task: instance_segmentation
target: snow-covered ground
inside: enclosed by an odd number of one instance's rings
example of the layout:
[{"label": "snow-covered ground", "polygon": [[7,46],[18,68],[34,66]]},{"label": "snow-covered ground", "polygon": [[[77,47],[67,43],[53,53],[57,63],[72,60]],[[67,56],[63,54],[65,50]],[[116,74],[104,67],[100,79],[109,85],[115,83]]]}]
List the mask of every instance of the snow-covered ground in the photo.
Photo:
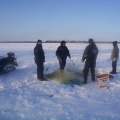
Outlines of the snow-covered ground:
[{"label": "snow-covered ground", "polygon": [[[5,56],[9,52],[14,52],[16,56],[19,65],[16,70],[6,74],[0,75],[0,120],[120,120],[120,63],[118,60],[117,74],[112,76],[114,76],[114,80],[112,78],[108,84],[109,88],[103,87],[105,88],[100,88],[97,82],[92,83],[90,73],[88,79],[88,84],[84,85],[74,85],[68,84],[68,85],[57,82],[53,79],[49,79],[45,82],[39,81],[36,74],[36,66],[34,60],[33,50],[35,46],[35,43],[0,43],[0,56]],[[85,48],[88,44],[78,43],[67,43],[67,47],[69,48],[71,54],[72,60],[67,59],[67,62],[65,70],[72,73],[76,73],[81,74],[84,66],[84,63],[81,62],[82,55]],[[111,64],[110,57],[111,51],[113,47],[112,44],[97,44],[99,51],[96,68],[96,73],[99,74],[105,73],[108,74],[111,70]],[[59,69],[58,61],[55,55],[55,51],[59,45],[58,43],[44,43],[43,48],[45,52],[46,60],[44,74],[51,74],[55,71]],[[82,80],[82,76],[81,78],[79,74],[80,79]],[[120,49],[120,44],[119,47]]]}]

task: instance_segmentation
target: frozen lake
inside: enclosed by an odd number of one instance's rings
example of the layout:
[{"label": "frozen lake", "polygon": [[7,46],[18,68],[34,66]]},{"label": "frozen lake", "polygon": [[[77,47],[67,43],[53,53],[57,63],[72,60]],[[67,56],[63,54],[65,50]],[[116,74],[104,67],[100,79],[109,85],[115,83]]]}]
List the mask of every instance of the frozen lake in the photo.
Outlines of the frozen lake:
[{"label": "frozen lake", "polygon": [[[87,80],[89,84],[85,85],[74,85],[74,86],[63,84],[58,83],[60,82],[55,82],[54,79],[48,79],[48,81],[44,82],[37,80],[36,70],[36,66],[34,60],[33,50],[35,46],[35,43],[0,43],[0,56],[5,56],[9,52],[14,52],[16,56],[19,65],[16,70],[6,74],[0,76],[0,120],[120,120],[120,78],[120,63],[118,60],[117,73],[118,74],[114,75],[114,79],[111,79],[108,85],[109,87],[108,89],[104,88],[100,88],[97,82],[92,83],[90,73]],[[73,73],[76,72],[81,73],[85,64],[81,61],[83,53],[85,47],[89,44],[85,43],[67,43],[66,45],[70,52],[73,61],[67,60],[67,62],[65,70]],[[111,52],[113,47],[112,44],[104,44],[98,43],[97,46],[99,51],[96,68],[96,74],[100,74],[104,73],[108,74],[111,70],[111,62],[110,58]],[[61,44],[57,43],[43,43],[43,48],[45,52],[45,56],[46,60],[44,73],[47,74],[52,73],[59,69],[59,64],[55,54],[57,47]],[[118,44],[118,45],[120,49],[120,45]]]}]

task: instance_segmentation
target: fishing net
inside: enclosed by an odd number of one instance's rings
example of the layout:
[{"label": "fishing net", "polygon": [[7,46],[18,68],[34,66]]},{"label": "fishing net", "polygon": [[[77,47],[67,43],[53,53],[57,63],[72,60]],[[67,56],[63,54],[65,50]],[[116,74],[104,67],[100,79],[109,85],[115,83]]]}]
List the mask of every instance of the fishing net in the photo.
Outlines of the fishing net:
[{"label": "fishing net", "polygon": [[80,85],[81,84],[83,80],[82,76],[78,76],[77,74],[70,72],[63,70],[65,71],[61,70],[57,70],[53,72],[54,73],[47,74],[44,76],[48,79],[52,79],[53,81],[65,84],[75,84]]}]

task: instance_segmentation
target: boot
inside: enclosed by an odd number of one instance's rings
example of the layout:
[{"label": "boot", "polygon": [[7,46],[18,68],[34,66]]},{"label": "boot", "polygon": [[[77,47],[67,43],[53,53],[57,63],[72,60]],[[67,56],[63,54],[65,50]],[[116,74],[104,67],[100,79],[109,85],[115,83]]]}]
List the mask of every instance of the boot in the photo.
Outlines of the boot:
[{"label": "boot", "polygon": [[111,71],[110,74],[116,74],[116,72]]},{"label": "boot", "polygon": [[45,78],[41,79],[41,81],[48,81],[46,80],[48,79]]},{"label": "boot", "polygon": [[85,81],[83,81],[82,84],[87,84],[87,82]]},{"label": "boot", "polygon": [[81,83],[86,84],[87,84],[87,78],[84,74],[84,81]]}]

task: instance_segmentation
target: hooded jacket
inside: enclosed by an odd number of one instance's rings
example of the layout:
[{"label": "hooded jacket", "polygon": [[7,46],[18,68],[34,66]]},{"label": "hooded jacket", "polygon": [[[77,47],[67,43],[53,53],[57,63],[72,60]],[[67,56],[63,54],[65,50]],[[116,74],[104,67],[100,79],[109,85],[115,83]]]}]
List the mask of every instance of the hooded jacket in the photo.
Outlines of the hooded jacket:
[{"label": "hooded jacket", "polygon": [[85,59],[90,61],[94,61],[93,62],[97,59],[98,52],[98,49],[95,43],[93,43],[89,45],[85,48],[82,59],[83,62]]},{"label": "hooded jacket", "polygon": [[117,61],[119,58],[119,50],[118,46],[113,44],[114,46],[111,54],[111,58],[109,58],[113,61]]},{"label": "hooded jacket", "polygon": [[43,49],[41,43],[40,45],[38,44],[37,43],[34,49],[35,61],[36,64],[45,62],[45,58]]}]

